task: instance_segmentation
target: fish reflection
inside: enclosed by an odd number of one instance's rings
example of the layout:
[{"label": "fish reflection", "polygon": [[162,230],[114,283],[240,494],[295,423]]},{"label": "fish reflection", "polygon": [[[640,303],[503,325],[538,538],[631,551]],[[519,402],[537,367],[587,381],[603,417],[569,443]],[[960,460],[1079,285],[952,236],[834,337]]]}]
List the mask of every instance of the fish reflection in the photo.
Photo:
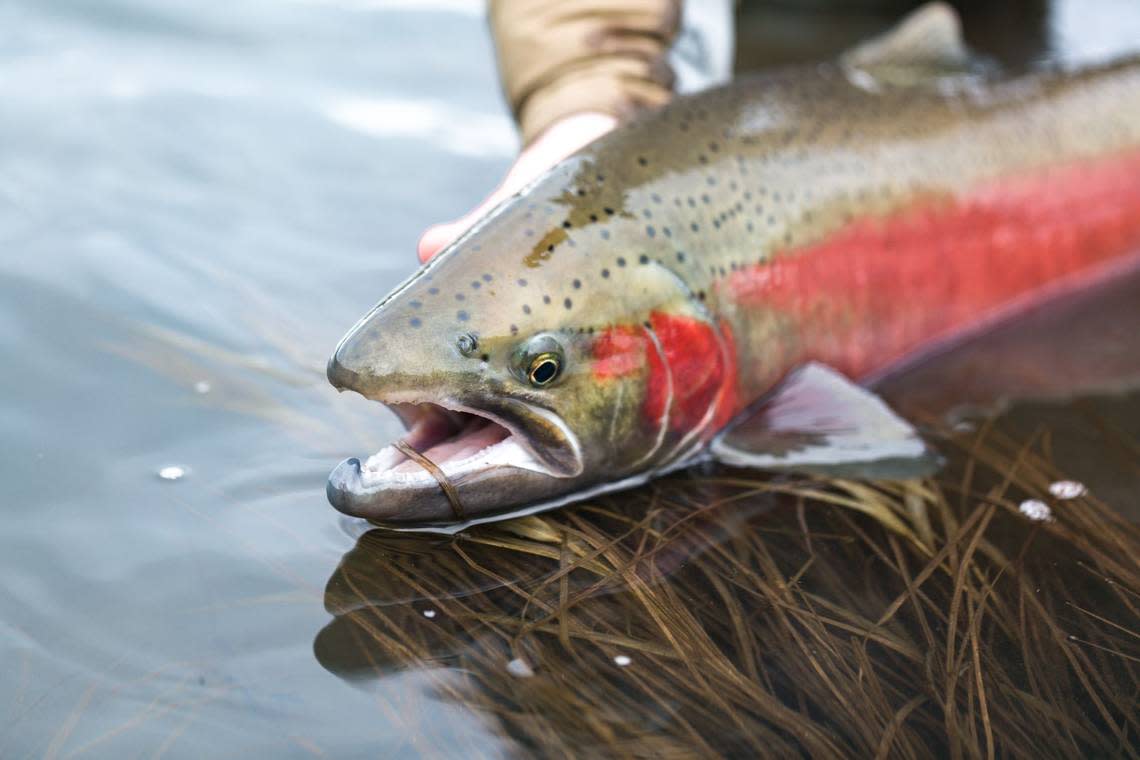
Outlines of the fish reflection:
[{"label": "fish reflection", "polygon": [[[334,618],[316,637],[314,652],[325,669],[357,684],[375,683],[412,670],[432,683],[431,695],[480,715],[527,755],[751,756],[980,756],[1043,757],[1115,755],[1140,729],[1134,686],[1140,679],[1140,622],[1133,603],[1140,593],[1140,528],[1123,515],[1139,483],[1120,474],[1140,471],[1136,449],[1104,439],[1100,458],[1125,457],[1125,469],[1067,471],[1068,451],[1041,443],[1082,440],[1089,409],[1113,414],[1100,428],[1126,436],[1140,420],[1140,394],[1118,399],[1085,399],[1052,419],[1038,406],[1016,406],[1003,417],[942,438],[949,464],[937,480],[874,485],[839,479],[763,479],[726,468],[664,479],[653,487],[611,496],[560,512],[484,526],[448,538],[374,530],[363,535],[328,581],[324,604]],[[1052,519],[1033,520],[1021,508],[1028,499],[1048,505]],[[1068,488],[1059,498],[1056,484],[1078,479],[1083,489]]]},{"label": "fish reflection", "polygon": [[436,666],[458,666],[469,656],[496,661],[494,668],[521,671],[530,667],[524,653],[528,637],[556,630],[559,637],[595,639],[590,630],[559,628],[558,613],[566,604],[588,604],[590,599],[651,585],[667,579],[703,553],[730,539],[740,524],[769,507],[776,492],[741,506],[734,486],[706,482],[690,493],[665,498],[650,489],[608,506],[605,513],[578,515],[568,525],[530,517],[449,537],[375,529],[365,533],[343,559],[325,587],[325,607],[335,618],[317,637],[313,647],[317,658],[328,670],[349,679],[378,678],[395,671]]}]

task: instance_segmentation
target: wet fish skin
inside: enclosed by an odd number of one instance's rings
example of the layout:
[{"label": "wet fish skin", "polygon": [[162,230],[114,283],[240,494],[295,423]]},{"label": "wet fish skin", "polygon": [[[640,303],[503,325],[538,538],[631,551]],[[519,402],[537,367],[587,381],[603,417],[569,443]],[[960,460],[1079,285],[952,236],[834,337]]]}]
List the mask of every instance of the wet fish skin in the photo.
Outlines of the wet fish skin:
[{"label": "wet fish skin", "polygon": [[[856,379],[870,377],[923,347],[961,333],[1061,282],[1069,283],[1140,251],[1140,61],[1135,59],[1082,70],[1042,72],[1012,79],[945,78],[912,86],[878,85],[839,63],[787,69],[677,101],[584,149],[503,205],[378,305],[345,337],[328,366],[332,384],[389,403],[431,402],[488,416],[511,430],[539,465],[491,467],[456,481],[467,514],[569,498],[636,482],[691,460],[732,417],[805,361],[824,361]],[[451,519],[451,507],[439,493],[366,492],[350,463],[333,472],[329,497],[341,510],[374,519],[412,522]],[[564,369],[548,387],[527,382],[528,341],[560,344]]]}]

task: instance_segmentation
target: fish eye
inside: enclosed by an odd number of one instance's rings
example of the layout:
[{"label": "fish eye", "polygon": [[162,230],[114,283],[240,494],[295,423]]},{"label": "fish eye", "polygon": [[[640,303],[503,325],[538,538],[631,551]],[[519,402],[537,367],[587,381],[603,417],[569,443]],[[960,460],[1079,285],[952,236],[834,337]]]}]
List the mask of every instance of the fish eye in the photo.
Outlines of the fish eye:
[{"label": "fish eye", "polygon": [[547,353],[535,358],[531,363],[528,375],[531,384],[539,387],[544,386],[556,379],[561,369],[561,361],[557,354]]},{"label": "fish eye", "polygon": [[514,370],[518,378],[536,388],[541,388],[551,385],[559,378],[565,365],[565,358],[562,346],[555,337],[547,333],[543,333],[533,336],[516,348],[514,359]]}]

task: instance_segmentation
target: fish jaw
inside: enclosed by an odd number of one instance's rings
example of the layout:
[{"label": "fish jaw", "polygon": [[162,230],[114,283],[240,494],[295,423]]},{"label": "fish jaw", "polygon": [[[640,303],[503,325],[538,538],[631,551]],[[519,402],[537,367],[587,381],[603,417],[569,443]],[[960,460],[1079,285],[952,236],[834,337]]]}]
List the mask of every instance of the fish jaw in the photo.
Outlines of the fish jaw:
[{"label": "fish jaw", "polygon": [[350,458],[338,465],[330,475],[326,490],[330,503],[341,512],[383,523],[427,523],[452,522],[476,514],[499,510],[574,488],[584,469],[579,442],[571,430],[547,410],[516,403],[510,417],[447,400],[443,404],[427,401],[398,403],[386,402],[408,428],[402,442],[423,456],[439,470],[432,472],[395,445],[386,445],[367,459]]}]

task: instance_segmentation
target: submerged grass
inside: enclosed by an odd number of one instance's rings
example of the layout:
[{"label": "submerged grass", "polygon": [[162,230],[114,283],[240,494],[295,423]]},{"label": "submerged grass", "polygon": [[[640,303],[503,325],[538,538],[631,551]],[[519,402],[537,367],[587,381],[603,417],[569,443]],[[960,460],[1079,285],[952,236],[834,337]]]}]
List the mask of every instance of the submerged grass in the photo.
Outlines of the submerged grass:
[{"label": "submerged grass", "polygon": [[[729,754],[753,757],[1051,757],[1140,755],[1140,529],[1091,491],[1078,498],[1059,502],[1048,490],[1063,475],[1053,467],[1050,431],[989,424],[943,441],[952,464],[935,480],[882,485],[843,480],[767,479],[743,471],[715,471],[665,479],[647,488],[552,513],[477,529],[449,539],[370,531],[345,558],[327,586],[326,605],[337,618],[316,638],[316,655],[329,670],[362,681],[413,668],[431,676],[435,695],[483,713],[527,755],[679,758]],[[1053,506],[1053,520],[1034,522],[1019,513],[1019,503],[1031,497]],[[1140,474],[1140,452],[1127,436],[1110,446]]]}]

